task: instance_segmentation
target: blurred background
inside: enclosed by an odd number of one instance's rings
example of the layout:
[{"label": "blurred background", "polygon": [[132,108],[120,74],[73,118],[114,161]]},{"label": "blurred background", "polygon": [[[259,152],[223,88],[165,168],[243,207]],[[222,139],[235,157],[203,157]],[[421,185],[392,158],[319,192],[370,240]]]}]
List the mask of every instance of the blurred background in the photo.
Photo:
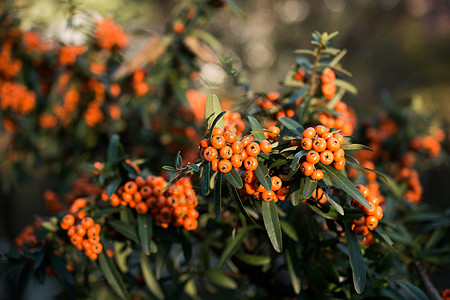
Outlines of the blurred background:
[{"label": "blurred background", "polygon": [[[359,95],[343,99],[358,110],[370,114],[377,114],[381,109],[380,96],[387,91],[396,102],[415,98],[414,105],[429,112],[447,128],[450,114],[450,75],[450,2],[444,0],[247,0],[237,2],[243,13],[235,14],[228,10],[223,10],[204,28],[221,43],[219,53],[235,60],[235,67],[242,70],[253,91],[271,92],[277,90],[280,82],[294,62],[294,49],[310,47],[311,33],[315,30],[341,33],[336,40],[336,48],[346,48],[349,52],[343,63],[348,71],[354,74],[353,83],[359,90]],[[94,18],[110,17],[123,26],[132,39],[126,57],[130,58],[142,47],[150,36],[163,33],[176,1],[106,0],[14,0],[12,4],[24,30],[34,28],[42,32],[43,36],[50,39],[56,37],[68,43],[82,43],[87,29],[82,26]],[[8,231],[0,226],[0,235],[3,240],[11,240],[24,225],[32,222],[35,214],[46,214],[42,203],[35,203],[22,210],[19,215],[11,218]],[[219,68],[213,68],[206,63],[202,72],[207,89],[213,90],[226,80],[226,74]],[[431,170],[426,178],[424,194],[431,198],[448,199],[448,194],[431,187],[427,187],[427,182],[446,182],[441,171]],[[68,19],[75,25],[73,30],[67,31]]]}]

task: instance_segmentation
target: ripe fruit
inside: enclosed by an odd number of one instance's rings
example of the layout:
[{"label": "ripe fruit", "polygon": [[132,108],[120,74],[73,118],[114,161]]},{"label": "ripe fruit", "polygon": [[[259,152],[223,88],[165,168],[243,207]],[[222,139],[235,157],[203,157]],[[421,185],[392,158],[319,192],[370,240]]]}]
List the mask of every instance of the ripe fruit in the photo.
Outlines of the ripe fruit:
[{"label": "ripe fruit", "polygon": [[313,164],[311,164],[307,162],[303,162],[301,165],[301,171],[304,175],[309,176],[313,173],[314,169],[314,168]]},{"label": "ripe fruit", "polygon": [[271,178],[272,186],[272,190],[275,191],[279,191],[277,190],[281,189],[282,185],[282,180],[277,176],[272,176]]},{"label": "ripe fruit", "polygon": [[324,175],[323,171],[321,170],[315,170],[311,175],[311,179],[316,180],[318,180],[323,179]]},{"label": "ripe fruit", "polygon": [[313,139],[316,134],[316,132],[314,128],[310,127],[308,128],[307,128],[303,131],[302,136],[304,138],[308,138]]},{"label": "ripe fruit", "polygon": [[321,152],[325,150],[327,146],[325,139],[321,138],[316,138],[313,142],[313,149],[318,152]]},{"label": "ripe fruit", "polygon": [[306,158],[307,162],[311,164],[315,164],[319,162],[320,161],[320,157],[319,153],[313,150],[310,150],[306,156]]},{"label": "ripe fruit", "polygon": [[327,140],[327,148],[331,151],[335,151],[339,149],[340,147],[340,143],[336,138],[332,137]]},{"label": "ripe fruit", "polygon": [[232,167],[232,163],[228,160],[226,159],[222,159],[224,160],[219,161],[218,166],[218,170],[223,173],[227,173],[231,171]]},{"label": "ripe fruit", "polygon": [[234,154],[231,158],[231,162],[233,167],[238,168],[242,167],[243,161],[242,157],[238,154]]},{"label": "ripe fruit", "polygon": [[238,154],[240,154],[243,150],[243,146],[242,142],[238,141],[237,141],[233,142],[233,143],[231,147],[233,151],[233,153]]},{"label": "ripe fruit", "polygon": [[212,161],[217,158],[218,154],[217,150],[215,148],[211,147],[207,147],[204,152],[203,154],[204,158],[208,161]]},{"label": "ripe fruit", "polygon": [[325,165],[329,165],[333,162],[334,158],[334,157],[333,153],[329,150],[324,150],[320,155],[320,161]]},{"label": "ripe fruit", "polygon": [[373,230],[377,227],[378,223],[378,219],[374,216],[368,216],[366,219],[366,226],[367,226],[369,230]]},{"label": "ripe fruit", "polygon": [[254,171],[257,167],[258,166],[258,162],[256,158],[254,157],[248,156],[250,157],[245,158],[243,162],[244,166],[245,169],[250,171]]},{"label": "ripe fruit", "polygon": [[255,142],[250,142],[246,148],[246,151],[248,155],[252,157],[256,157],[260,152],[260,146]]},{"label": "ripe fruit", "polygon": [[211,138],[211,144],[214,148],[219,149],[223,147],[226,143],[225,138],[221,135],[216,135]]},{"label": "ripe fruit", "polygon": [[225,146],[220,149],[220,156],[224,159],[230,159],[232,157],[233,153],[233,151],[231,147],[229,146]]},{"label": "ripe fruit", "polygon": [[[260,150],[264,153],[268,153],[272,150],[272,146],[270,142],[268,140],[264,140],[260,142]],[[278,128],[277,126],[276,128]]]},{"label": "ripe fruit", "polygon": [[312,140],[309,138],[303,138],[301,142],[301,145],[302,149],[307,151],[312,149]]}]

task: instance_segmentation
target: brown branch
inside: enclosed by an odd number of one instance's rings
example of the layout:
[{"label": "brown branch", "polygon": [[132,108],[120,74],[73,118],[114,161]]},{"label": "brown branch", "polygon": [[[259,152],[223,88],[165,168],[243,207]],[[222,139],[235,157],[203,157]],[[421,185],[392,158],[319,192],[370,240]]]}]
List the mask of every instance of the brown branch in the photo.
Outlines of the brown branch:
[{"label": "brown branch", "polygon": [[425,288],[426,293],[430,298],[432,300],[443,300],[436,288],[435,288],[428,275],[426,272],[425,268],[420,261],[416,260],[415,259],[414,264],[414,265],[419,275],[422,284]]}]

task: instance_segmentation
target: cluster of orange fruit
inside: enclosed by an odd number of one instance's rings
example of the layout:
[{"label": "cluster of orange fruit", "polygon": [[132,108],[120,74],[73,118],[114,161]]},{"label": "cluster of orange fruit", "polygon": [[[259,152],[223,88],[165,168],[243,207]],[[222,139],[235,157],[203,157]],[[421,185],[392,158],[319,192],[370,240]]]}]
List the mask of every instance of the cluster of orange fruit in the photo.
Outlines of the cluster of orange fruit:
[{"label": "cluster of orange fruit", "polygon": [[[263,97],[259,97],[256,102],[256,105],[262,109],[266,112],[271,110],[276,111],[275,116],[274,114],[275,119],[278,119],[284,117],[293,117],[295,113],[293,109],[289,108],[284,108],[282,102],[282,98],[281,98],[279,93],[277,92],[272,92],[267,94]],[[299,103],[300,102],[296,103],[298,105]]]},{"label": "cluster of orange fruit", "polygon": [[96,22],[96,28],[94,32],[94,36],[97,40],[99,47],[109,50],[113,50],[114,48],[121,49],[127,46],[129,41],[128,37],[124,32],[121,26],[117,25],[112,19],[106,19]]},{"label": "cluster of orange fruit", "polygon": [[439,128],[434,128],[433,134],[417,137],[412,140],[409,145],[411,149],[419,152],[422,151],[427,152],[430,157],[434,158],[438,156],[441,151],[441,144],[445,139],[445,132]]},{"label": "cluster of orange fruit", "polygon": [[211,139],[203,139],[200,143],[200,151],[203,158],[211,162],[211,168],[214,172],[218,170],[223,173],[227,173],[231,171],[233,167],[238,168],[244,166],[245,169],[252,171],[256,169],[258,165],[257,157],[260,152],[269,153],[272,149],[272,145],[268,140],[264,140],[258,143],[254,140],[253,136],[247,136],[237,141],[237,129],[230,125],[228,125],[223,128],[213,128],[211,135]]},{"label": "cluster of orange fruit", "polygon": [[420,180],[419,176],[418,171],[413,168],[406,168],[406,167],[399,170],[395,177],[396,180],[399,181],[407,182],[407,187],[403,195],[410,203],[417,204],[420,202],[422,196],[423,190]]},{"label": "cluster of orange fruit", "polygon": [[14,82],[0,82],[0,106],[1,110],[10,110],[23,115],[30,113],[34,109],[36,105],[36,97],[33,91],[28,90],[27,86]]},{"label": "cluster of orange fruit", "polygon": [[20,71],[22,67],[22,61],[19,59],[14,59],[11,55],[12,45],[13,47],[12,41],[8,40],[6,40],[2,45],[1,49],[0,50],[0,74],[9,79],[14,78],[17,76]]},{"label": "cluster of orange fruit", "polygon": [[138,214],[144,214],[149,213],[159,226],[166,228],[171,224],[176,227],[183,227],[188,230],[193,230],[197,228],[198,224],[197,219],[199,215],[196,208],[198,201],[189,179],[184,177],[170,187],[164,193],[163,191],[168,183],[161,177],[155,176],[148,176],[145,178],[141,176],[137,176],[134,180],[130,180],[118,188],[117,192],[108,197],[105,190],[100,197],[104,201],[110,201],[111,206],[128,206],[135,209]]},{"label": "cluster of orange fruit", "polygon": [[36,219],[33,225],[29,225],[24,227],[19,234],[15,237],[14,241],[15,247],[23,249],[23,246],[26,245],[31,248],[32,248],[38,245],[39,243],[38,238],[37,240],[36,234],[37,230],[41,227],[42,221],[41,219]]},{"label": "cluster of orange fruit", "polygon": [[276,202],[279,200],[284,201],[289,192],[289,188],[287,186],[283,186],[283,182],[280,177],[276,176],[271,176],[272,188],[270,191],[266,190],[259,182],[255,173],[251,170],[247,170],[242,176],[244,183],[244,187],[246,195],[256,197],[257,200],[272,201]]},{"label": "cluster of orange fruit", "polygon": [[373,245],[373,236],[371,232],[378,226],[378,222],[383,218],[383,208],[380,206],[381,202],[381,198],[373,194],[372,194],[368,187],[361,185],[357,185],[357,187],[370,204],[370,209],[364,206],[354,199],[352,199],[351,204],[354,207],[363,210],[364,214],[361,218],[353,220],[352,230],[358,235],[363,235],[364,237],[362,244],[368,246]]},{"label": "cluster of orange fruit", "polygon": [[70,45],[66,46],[62,46],[59,51],[59,61],[61,65],[66,66],[70,66],[74,65],[78,56],[83,54],[86,50],[86,47],[85,47],[81,45]]},{"label": "cluster of orange fruit", "polygon": [[346,161],[345,156],[345,151],[341,147],[345,141],[344,137],[338,132],[334,133],[330,133],[328,128],[322,125],[318,125],[315,127],[307,127],[302,134],[302,140],[292,140],[290,145],[299,146],[304,150],[309,152],[306,155],[306,161],[303,162],[300,167],[302,172],[305,176],[309,176],[314,180],[319,180],[323,178],[324,174],[322,170],[316,168],[316,164],[320,162],[325,165],[331,165],[338,170],[342,170],[345,166]]},{"label": "cluster of orange fruit", "polygon": [[335,80],[336,78],[334,71],[333,71],[329,68],[325,68],[322,73],[321,77],[322,87],[321,85],[321,90],[326,99],[330,100],[334,97],[336,90]]},{"label": "cluster of orange fruit", "polygon": [[144,95],[148,92],[149,88],[148,84],[144,81],[145,77],[145,70],[137,70],[133,75],[133,88],[135,95],[139,97]]},{"label": "cluster of orange fruit", "polygon": [[340,114],[336,116],[326,113],[321,113],[318,117],[318,121],[323,125],[327,127],[337,129],[335,130],[340,130],[342,135],[347,136],[352,135],[356,126],[356,117],[354,111],[350,108],[342,101],[338,101],[334,106],[334,110]]},{"label": "cluster of orange fruit", "polygon": [[224,115],[223,117],[224,127],[228,125],[234,127],[236,130],[236,135],[241,138],[242,134],[242,133],[245,129],[245,124],[242,119],[240,113],[236,112],[231,112],[227,111]]},{"label": "cluster of orange fruit", "polygon": [[64,230],[66,230],[72,244],[77,247],[77,249],[84,252],[86,256],[95,261],[103,249],[103,245],[101,244],[100,237],[101,226],[94,221],[91,217],[87,217],[86,213],[83,209],[86,205],[86,199],[80,198],[75,200],[69,210],[69,213],[63,216],[61,220],[60,227]]}]

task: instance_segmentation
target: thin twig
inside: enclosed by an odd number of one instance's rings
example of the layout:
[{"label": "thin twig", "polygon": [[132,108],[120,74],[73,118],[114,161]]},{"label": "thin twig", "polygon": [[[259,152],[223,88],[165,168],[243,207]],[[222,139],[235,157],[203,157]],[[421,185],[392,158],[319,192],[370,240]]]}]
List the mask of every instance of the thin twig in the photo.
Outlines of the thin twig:
[{"label": "thin twig", "polygon": [[426,293],[430,298],[432,300],[443,300],[436,288],[435,288],[428,275],[424,267],[420,261],[416,260],[415,259],[414,264],[414,265],[419,275],[420,279],[422,283],[425,288]]}]

